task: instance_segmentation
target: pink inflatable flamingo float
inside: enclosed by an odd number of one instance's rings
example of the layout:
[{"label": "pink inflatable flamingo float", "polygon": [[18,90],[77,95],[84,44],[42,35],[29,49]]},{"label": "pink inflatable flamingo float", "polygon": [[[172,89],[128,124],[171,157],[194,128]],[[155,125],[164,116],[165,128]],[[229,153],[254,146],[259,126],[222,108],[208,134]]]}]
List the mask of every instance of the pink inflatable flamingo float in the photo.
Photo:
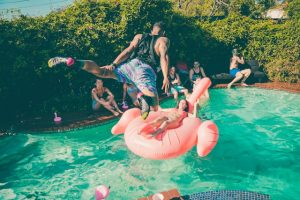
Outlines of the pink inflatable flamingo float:
[{"label": "pink inflatable flamingo float", "polygon": [[57,114],[55,111],[54,116],[55,116],[54,119],[53,119],[55,124],[60,124],[62,120],[62,118],[57,116]]},{"label": "pink inflatable flamingo float", "polygon": [[[218,127],[211,121],[206,121],[202,123],[199,118],[187,117],[183,119],[181,126],[172,129],[168,129],[161,134],[160,140],[153,138],[146,138],[138,133],[141,127],[150,122],[156,118],[165,114],[165,112],[159,111],[155,112],[151,112],[146,120],[143,120],[140,116],[140,110],[137,108],[133,108],[128,110],[124,113],[119,121],[112,129],[112,134],[120,134],[124,133],[124,138],[128,148],[135,154],[148,159],[160,160],[173,158],[181,155],[193,148],[193,146],[197,145],[197,152],[199,156],[203,157],[209,154],[215,146],[218,140]],[[193,91],[188,100],[189,104],[189,111],[193,110],[193,105],[209,87],[212,84],[209,78],[203,78]]]}]

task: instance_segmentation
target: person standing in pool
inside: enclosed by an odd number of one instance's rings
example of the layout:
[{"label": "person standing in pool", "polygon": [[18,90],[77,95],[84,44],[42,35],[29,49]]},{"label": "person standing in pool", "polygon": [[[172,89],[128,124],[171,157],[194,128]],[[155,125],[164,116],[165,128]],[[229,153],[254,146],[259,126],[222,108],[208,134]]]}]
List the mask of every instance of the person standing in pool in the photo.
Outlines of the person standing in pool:
[{"label": "person standing in pool", "polygon": [[237,49],[233,49],[232,53],[232,57],[230,61],[230,75],[234,77],[234,78],[227,86],[227,88],[231,88],[232,84],[233,84],[241,79],[242,79],[241,84],[243,86],[248,86],[245,82],[248,77],[250,76],[251,72],[251,70],[249,69],[240,70],[238,67],[238,64],[244,64],[245,62],[243,57],[240,57],[238,52]]},{"label": "person standing in pool", "polygon": [[163,80],[162,89],[165,89],[165,93],[169,90],[168,69],[169,61],[168,50],[170,41],[165,35],[165,26],[163,22],[158,22],[153,25],[151,33],[143,34],[137,34],[133,39],[128,47],[122,51],[110,65],[99,67],[94,61],[86,60],[78,60],[73,58],[57,57],[51,58],[48,62],[48,66],[52,67],[58,64],[63,63],[69,66],[74,66],[93,74],[98,77],[103,78],[112,78],[124,83],[126,82],[135,86],[142,92],[138,94],[138,99],[141,109],[141,115],[143,119],[146,119],[150,111],[150,105],[156,111],[159,105],[157,88],[156,87],[156,73],[160,66],[163,74]]}]

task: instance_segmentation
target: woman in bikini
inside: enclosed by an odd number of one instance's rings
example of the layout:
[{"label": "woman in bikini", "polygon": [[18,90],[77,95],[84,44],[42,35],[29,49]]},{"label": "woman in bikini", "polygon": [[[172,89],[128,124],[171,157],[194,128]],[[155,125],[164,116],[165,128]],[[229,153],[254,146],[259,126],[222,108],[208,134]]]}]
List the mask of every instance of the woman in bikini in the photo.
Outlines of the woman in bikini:
[{"label": "woman in bikini", "polygon": [[92,107],[94,111],[98,110],[101,106],[101,105],[111,112],[116,116],[117,116],[121,113],[123,113],[118,107],[116,101],[115,103],[114,97],[110,90],[107,88],[103,86],[103,82],[101,79],[97,79],[96,82],[96,87],[92,89],[91,93],[92,97]]},{"label": "woman in bikini", "polygon": [[194,104],[194,110],[192,114],[188,112],[189,108],[187,100],[183,99],[178,102],[176,109],[172,109],[166,112],[167,113],[165,116],[161,116],[152,121],[148,123],[140,129],[139,133],[148,138],[154,137],[161,133],[167,129],[171,129],[176,128],[180,126],[184,118],[189,117],[187,116],[197,117],[197,111],[199,108],[199,104],[197,103]]}]

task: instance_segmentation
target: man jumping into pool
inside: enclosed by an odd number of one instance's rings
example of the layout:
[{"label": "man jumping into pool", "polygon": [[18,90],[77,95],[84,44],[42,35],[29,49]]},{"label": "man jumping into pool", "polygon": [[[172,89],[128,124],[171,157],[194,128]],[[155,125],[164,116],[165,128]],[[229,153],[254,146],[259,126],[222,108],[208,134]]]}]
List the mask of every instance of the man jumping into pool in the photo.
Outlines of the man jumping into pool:
[{"label": "man jumping into pool", "polygon": [[233,49],[232,54],[233,54],[231,59],[230,62],[230,75],[234,77],[234,78],[227,86],[227,88],[231,88],[232,84],[233,84],[241,79],[242,79],[241,84],[241,86],[248,86],[245,82],[246,80],[249,76],[251,74],[251,70],[249,69],[240,70],[238,67],[238,64],[244,64],[244,58],[239,56],[237,49]]},{"label": "man jumping into pool", "polygon": [[142,111],[141,115],[143,119],[146,119],[150,111],[150,106],[152,106],[155,111],[158,109],[159,102],[158,101],[158,93],[156,87],[156,72],[159,67],[159,63],[164,76],[162,88],[167,92],[169,88],[168,72],[169,58],[168,54],[169,40],[165,35],[165,28],[163,22],[158,22],[153,25],[152,30],[150,34],[137,34],[133,39],[128,47],[122,51],[112,63],[112,64],[101,67],[97,65],[94,61],[88,60],[79,60],[71,58],[57,57],[51,58],[48,62],[49,67],[52,67],[58,64],[63,63],[69,66],[74,66],[93,74],[98,77],[103,78],[110,78],[118,80],[120,82],[132,84],[138,88],[141,92],[138,96],[138,100]]}]

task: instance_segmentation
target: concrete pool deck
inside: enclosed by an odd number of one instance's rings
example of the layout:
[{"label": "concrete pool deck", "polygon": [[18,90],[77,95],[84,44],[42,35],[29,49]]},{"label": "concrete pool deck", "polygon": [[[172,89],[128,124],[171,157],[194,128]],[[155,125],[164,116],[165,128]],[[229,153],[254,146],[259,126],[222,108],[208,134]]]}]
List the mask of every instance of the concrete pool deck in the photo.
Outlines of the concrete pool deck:
[{"label": "concrete pool deck", "polygon": [[[73,130],[79,128],[83,128],[83,127],[96,125],[107,121],[109,120],[119,118],[112,115],[106,111],[102,110],[96,113],[88,112],[64,113],[62,115],[63,122],[59,125],[55,125],[52,117],[42,117],[42,116],[29,119],[20,120],[15,126],[16,131],[20,132],[24,131],[37,132],[57,132]],[[273,89],[286,91],[294,93],[300,93],[300,83],[294,83],[272,82],[265,83],[256,83],[249,86],[254,87],[268,89]],[[213,88],[226,88],[228,84],[218,84],[213,86]],[[240,87],[237,84],[236,87]],[[167,97],[162,97],[163,99]]]}]

